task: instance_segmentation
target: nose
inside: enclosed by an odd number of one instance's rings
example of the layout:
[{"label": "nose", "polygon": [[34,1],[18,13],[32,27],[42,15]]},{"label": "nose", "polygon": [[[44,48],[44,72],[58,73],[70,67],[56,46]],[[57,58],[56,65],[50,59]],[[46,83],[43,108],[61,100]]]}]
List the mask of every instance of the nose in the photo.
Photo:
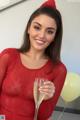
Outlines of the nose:
[{"label": "nose", "polygon": [[43,30],[41,30],[39,34],[40,39],[41,38],[44,38],[45,36],[45,31]]}]

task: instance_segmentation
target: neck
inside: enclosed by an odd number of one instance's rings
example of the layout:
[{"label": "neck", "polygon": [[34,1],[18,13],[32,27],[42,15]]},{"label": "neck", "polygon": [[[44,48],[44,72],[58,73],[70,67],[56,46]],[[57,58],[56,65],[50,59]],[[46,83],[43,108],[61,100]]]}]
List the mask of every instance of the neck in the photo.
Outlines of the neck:
[{"label": "neck", "polygon": [[45,54],[44,55],[44,51],[39,51],[34,49],[30,49],[26,54],[32,58],[30,59],[37,60],[43,59],[47,58]]}]

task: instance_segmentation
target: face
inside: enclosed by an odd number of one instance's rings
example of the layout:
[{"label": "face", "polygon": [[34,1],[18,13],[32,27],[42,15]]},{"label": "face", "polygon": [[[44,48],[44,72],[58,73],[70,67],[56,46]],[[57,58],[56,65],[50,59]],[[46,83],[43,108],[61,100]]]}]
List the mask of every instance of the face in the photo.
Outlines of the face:
[{"label": "face", "polygon": [[54,19],[46,15],[40,15],[35,18],[33,20],[29,28],[28,27],[28,31],[30,42],[31,48],[35,48],[37,50],[45,50],[50,44],[54,39],[56,33],[57,27],[56,23]]}]

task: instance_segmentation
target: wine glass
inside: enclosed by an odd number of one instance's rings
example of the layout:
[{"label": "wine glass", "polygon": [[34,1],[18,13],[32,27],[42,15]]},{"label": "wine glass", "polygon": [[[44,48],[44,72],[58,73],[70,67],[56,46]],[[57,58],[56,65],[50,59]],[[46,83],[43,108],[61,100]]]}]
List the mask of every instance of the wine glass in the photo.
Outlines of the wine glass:
[{"label": "wine glass", "polygon": [[40,87],[44,85],[44,79],[42,78],[35,78],[34,85],[33,93],[34,95],[35,107],[35,111],[34,120],[38,120],[37,119],[38,112],[40,105],[44,99],[45,95],[42,93],[40,93],[39,88]]}]

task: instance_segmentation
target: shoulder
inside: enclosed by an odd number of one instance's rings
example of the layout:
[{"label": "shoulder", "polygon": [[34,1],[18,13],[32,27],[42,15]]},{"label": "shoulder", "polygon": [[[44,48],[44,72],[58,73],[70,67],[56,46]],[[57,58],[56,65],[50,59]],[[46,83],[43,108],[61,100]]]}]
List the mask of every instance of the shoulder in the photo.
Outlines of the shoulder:
[{"label": "shoulder", "polygon": [[7,48],[3,49],[0,53],[0,58],[9,59],[13,59],[11,58],[15,57],[18,52],[19,51],[15,48]]},{"label": "shoulder", "polygon": [[65,64],[61,61],[56,62],[58,63],[52,63],[51,61],[51,68],[53,72],[57,75],[58,74],[66,74],[67,72],[67,68]]},{"label": "shoulder", "polygon": [[0,56],[16,56],[14,55],[18,54],[18,49],[16,48],[7,48],[3,49],[0,53]]},{"label": "shoulder", "polygon": [[15,61],[18,55],[18,51],[17,48],[7,48],[3,49],[0,53],[0,61],[3,61],[4,63],[4,61],[9,64],[14,61]]},{"label": "shoulder", "polygon": [[56,78],[61,81],[64,81],[67,74],[67,69],[64,63],[60,61],[59,62],[56,66],[55,71],[54,69],[55,73],[55,78]]},{"label": "shoulder", "polygon": [[54,77],[54,79],[59,76],[66,76],[67,72],[67,70],[66,65],[62,62],[60,61],[56,63],[53,63],[50,59],[48,66],[45,71],[46,75],[49,76],[50,79],[53,79]]},{"label": "shoulder", "polygon": [[62,62],[60,60],[58,64],[57,65],[59,73],[61,70],[61,72],[65,72],[66,74],[67,70],[66,65]]},{"label": "shoulder", "polygon": [[2,54],[7,53],[12,53],[16,51],[16,48],[6,48],[4,49],[3,49],[0,53],[4,53]]}]

